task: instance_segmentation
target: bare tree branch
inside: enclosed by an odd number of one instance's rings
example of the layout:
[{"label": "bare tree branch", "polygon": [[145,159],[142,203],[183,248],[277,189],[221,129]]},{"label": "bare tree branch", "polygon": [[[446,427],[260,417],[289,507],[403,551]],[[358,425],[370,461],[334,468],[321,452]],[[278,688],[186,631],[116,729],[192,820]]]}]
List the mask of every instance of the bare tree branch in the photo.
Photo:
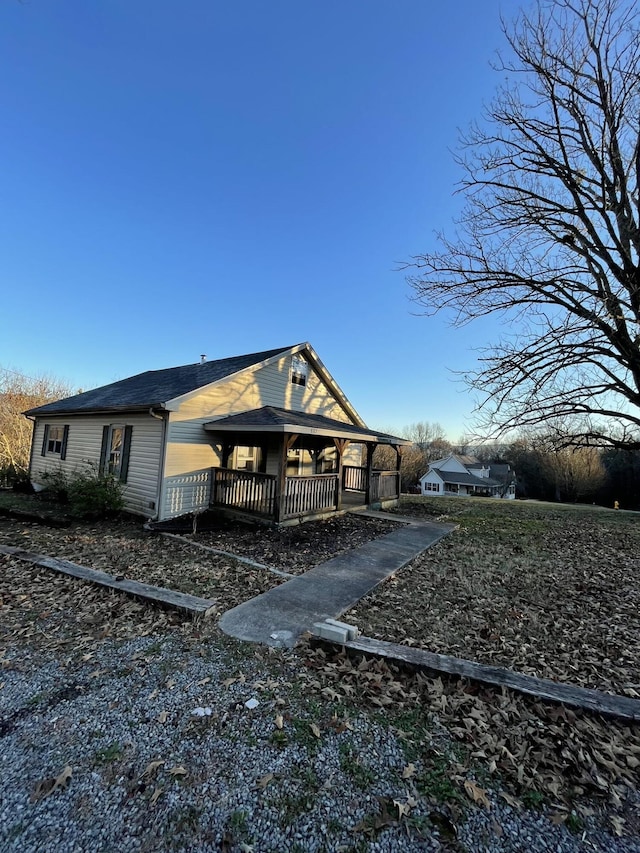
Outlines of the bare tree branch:
[{"label": "bare tree branch", "polygon": [[467,199],[455,238],[440,237],[442,250],[412,258],[410,281],[418,303],[428,315],[449,308],[458,327],[488,314],[504,315],[512,324],[513,334],[483,352],[479,371],[466,376],[470,386],[481,394],[478,424],[497,436],[510,430],[546,422],[571,423],[572,439],[585,443],[640,448],[640,13],[632,0],[539,0],[532,13],[522,13],[512,27],[504,26],[512,57],[495,66],[508,76],[483,121],[472,126],[463,139],[457,160],[465,173],[459,189]]}]

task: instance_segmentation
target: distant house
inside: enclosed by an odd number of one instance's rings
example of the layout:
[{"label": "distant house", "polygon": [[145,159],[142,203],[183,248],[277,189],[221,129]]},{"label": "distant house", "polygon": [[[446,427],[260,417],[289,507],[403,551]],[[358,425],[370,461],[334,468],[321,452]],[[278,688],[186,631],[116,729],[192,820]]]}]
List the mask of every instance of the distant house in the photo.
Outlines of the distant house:
[{"label": "distant house", "polygon": [[455,454],[450,455],[430,463],[428,470],[419,480],[421,494],[429,496],[484,496],[509,499],[514,499],[516,482],[515,473],[509,464],[484,464],[474,457]]},{"label": "distant house", "polygon": [[[27,411],[26,415],[34,420],[30,465],[31,481],[42,484],[45,472],[61,469],[69,474],[89,463],[121,480],[127,510],[160,521],[213,506],[282,524],[335,512],[348,503],[369,505],[398,499],[400,486],[400,455],[406,440],[369,429],[308,343],[293,346],[144,373]],[[398,463],[395,471],[375,471],[372,466],[373,451],[379,443],[394,446]]]}]

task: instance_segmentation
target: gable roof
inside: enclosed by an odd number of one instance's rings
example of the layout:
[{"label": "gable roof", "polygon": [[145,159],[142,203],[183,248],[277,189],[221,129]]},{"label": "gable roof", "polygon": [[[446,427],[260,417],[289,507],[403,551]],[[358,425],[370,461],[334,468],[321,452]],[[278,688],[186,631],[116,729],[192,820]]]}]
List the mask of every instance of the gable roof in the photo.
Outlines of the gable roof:
[{"label": "gable roof", "polygon": [[[492,487],[505,485],[503,480],[495,478],[507,476],[512,473],[510,464],[483,464],[476,457],[472,456],[453,453],[446,457],[430,462],[427,472],[420,478],[421,483],[429,474],[435,474],[446,483],[461,485],[468,485],[486,488],[488,486]],[[441,467],[450,460],[455,460],[465,471],[448,470]],[[489,477],[480,477],[474,472],[488,469]]]},{"label": "gable roof", "polygon": [[483,467],[483,465],[477,458],[473,456],[454,453],[449,453],[447,456],[434,460],[429,463],[431,468],[435,468],[439,469],[443,464],[453,460],[466,469],[473,468]]},{"label": "gable roof", "polygon": [[303,434],[322,435],[359,441],[374,441],[381,444],[410,445],[411,441],[356,425],[317,414],[286,410],[270,406],[266,406],[207,422],[203,427],[209,432],[263,432],[290,433],[297,432]]},{"label": "gable roof", "polygon": [[440,477],[447,483],[462,485],[471,485],[483,488],[490,486],[499,486],[503,484],[489,477],[482,478],[470,473],[465,473],[442,471],[438,471]]},{"label": "gable roof", "polygon": [[216,360],[145,372],[77,395],[30,409],[25,414],[38,416],[60,414],[147,410],[153,407],[161,407],[168,401],[225,378],[239,371],[261,363],[275,356],[300,348],[305,345],[296,345]]}]

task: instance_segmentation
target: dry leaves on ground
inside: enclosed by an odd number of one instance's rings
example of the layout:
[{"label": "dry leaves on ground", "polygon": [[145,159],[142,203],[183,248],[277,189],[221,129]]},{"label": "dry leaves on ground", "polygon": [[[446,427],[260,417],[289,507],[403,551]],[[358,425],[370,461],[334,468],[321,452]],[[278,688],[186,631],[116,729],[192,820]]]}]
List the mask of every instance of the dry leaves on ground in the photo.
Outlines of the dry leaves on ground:
[{"label": "dry leaves on ground", "polygon": [[76,524],[64,530],[51,529],[34,523],[26,523],[0,517],[0,543],[24,548],[33,552],[66,559],[84,566],[131,579],[184,592],[214,600],[220,613],[281,583],[283,579],[268,571],[247,566],[229,559],[194,548],[187,543],[174,540],[144,531],[140,523],[124,520]]},{"label": "dry leaves on ground", "polygon": [[403,512],[441,512],[440,519],[458,523],[460,527],[367,597],[342,618],[357,625],[365,635],[493,665],[501,665],[520,672],[635,697],[640,696],[640,527],[636,517],[597,509],[462,499],[413,499],[402,507]]},{"label": "dry leaves on ground", "polygon": [[[478,766],[487,778],[496,780],[496,785],[507,783],[519,796],[535,790],[567,803],[587,797],[601,797],[616,807],[622,807],[629,789],[639,785],[640,727],[584,712],[574,712],[561,706],[541,703],[509,691],[485,687],[456,678],[403,671],[379,659],[348,655],[335,649],[309,646],[307,650],[308,687],[326,698],[325,688],[330,685],[345,702],[359,701],[384,709],[386,720],[409,715],[423,720],[423,732],[434,727],[428,714],[435,715],[461,747],[459,765],[452,768],[452,779],[461,787],[468,778],[468,773]],[[430,744],[419,739],[414,745],[425,764],[430,753]],[[414,739],[412,732],[402,732],[410,740]]]}]

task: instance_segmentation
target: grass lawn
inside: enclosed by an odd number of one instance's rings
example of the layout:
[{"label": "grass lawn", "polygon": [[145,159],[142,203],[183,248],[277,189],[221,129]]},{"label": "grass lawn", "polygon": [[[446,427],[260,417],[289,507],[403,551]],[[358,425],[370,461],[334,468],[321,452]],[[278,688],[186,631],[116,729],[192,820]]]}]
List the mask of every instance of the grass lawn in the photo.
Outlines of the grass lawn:
[{"label": "grass lawn", "polygon": [[344,618],[357,624],[365,635],[492,664],[506,666],[525,673],[640,697],[640,515],[594,507],[477,499],[406,497],[398,512],[458,524],[459,528],[366,598]]}]

